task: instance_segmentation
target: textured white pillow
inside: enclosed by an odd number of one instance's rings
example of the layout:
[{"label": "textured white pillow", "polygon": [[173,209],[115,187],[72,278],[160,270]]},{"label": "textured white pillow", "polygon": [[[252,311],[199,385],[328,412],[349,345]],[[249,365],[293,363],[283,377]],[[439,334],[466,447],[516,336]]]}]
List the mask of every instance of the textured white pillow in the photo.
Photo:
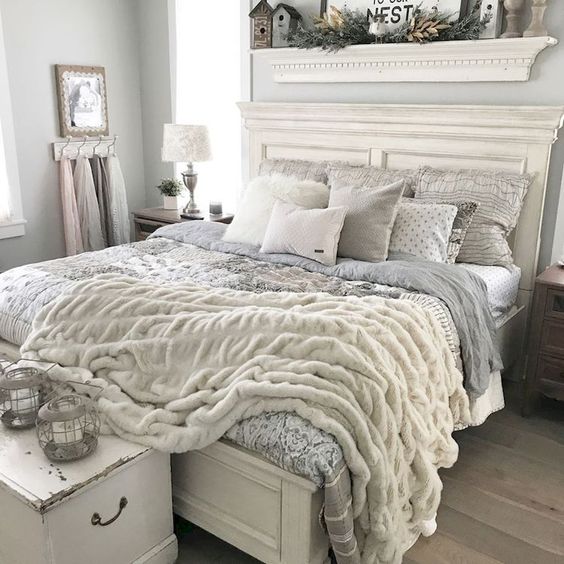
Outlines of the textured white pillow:
[{"label": "textured white pillow", "polygon": [[309,180],[301,180],[275,173],[269,176],[260,176],[250,181],[240,200],[233,222],[228,226],[223,237],[223,241],[243,243],[257,246],[262,244],[268,223],[276,200],[280,200],[309,209],[314,208],[326,208],[329,200],[329,189],[325,184]]},{"label": "textured white pillow", "polygon": [[288,253],[305,257],[319,262],[327,266],[335,265],[340,234],[344,224],[347,208],[343,207],[334,207],[326,209],[308,209],[283,202],[277,201],[274,206],[261,249],[262,253]]},{"label": "textured white pillow", "polygon": [[453,224],[459,209],[453,205],[429,203],[408,203],[404,201],[400,204],[393,228],[389,248],[389,252],[399,252],[408,253],[435,262],[447,262],[450,236],[453,228]]}]

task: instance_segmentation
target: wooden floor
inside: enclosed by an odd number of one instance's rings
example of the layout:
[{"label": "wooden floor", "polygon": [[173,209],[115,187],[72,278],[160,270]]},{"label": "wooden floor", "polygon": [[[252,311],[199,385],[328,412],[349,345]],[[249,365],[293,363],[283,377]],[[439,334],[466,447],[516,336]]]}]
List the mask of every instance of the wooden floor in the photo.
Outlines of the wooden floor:
[{"label": "wooden floor", "polygon": [[[455,437],[460,446],[460,457],[454,468],[441,472],[444,485],[443,500],[438,517],[438,531],[432,538],[420,540],[406,555],[403,564],[564,564],[564,404],[545,400],[533,417],[525,419],[520,416],[517,394],[510,387],[506,392],[508,408],[490,417],[481,427],[456,433]],[[180,535],[180,564],[249,564],[258,562],[201,530],[188,526]]]}]

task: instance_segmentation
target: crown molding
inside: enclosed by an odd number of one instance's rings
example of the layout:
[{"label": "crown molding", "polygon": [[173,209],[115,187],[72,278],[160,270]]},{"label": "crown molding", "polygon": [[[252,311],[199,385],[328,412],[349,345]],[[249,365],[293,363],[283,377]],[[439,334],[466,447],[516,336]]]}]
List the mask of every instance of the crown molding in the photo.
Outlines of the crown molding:
[{"label": "crown molding", "polygon": [[411,43],[350,46],[334,53],[316,49],[308,50],[292,48],[252,50],[253,56],[258,59],[268,61],[272,68],[274,81],[280,83],[326,83],[345,82],[356,83],[379,82],[482,82],[527,81],[538,54],[546,48],[558,44],[558,40],[551,37],[520,38],[466,41],[437,41],[421,45]]},{"label": "crown molding", "polygon": [[557,138],[557,132],[564,124],[564,106],[498,106],[486,105],[358,104],[336,103],[258,103],[240,102],[239,106],[247,129],[283,129],[358,134],[373,133],[404,134],[407,127],[413,135],[429,136],[430,127],[437,137],[500,139],[513,142],[542,143],[553,143]]}]

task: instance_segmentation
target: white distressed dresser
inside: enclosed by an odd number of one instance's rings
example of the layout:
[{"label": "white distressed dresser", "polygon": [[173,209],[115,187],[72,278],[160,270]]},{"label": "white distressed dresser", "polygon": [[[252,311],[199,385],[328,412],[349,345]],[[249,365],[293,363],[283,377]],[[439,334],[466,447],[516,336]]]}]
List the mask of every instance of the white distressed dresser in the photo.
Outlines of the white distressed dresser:
[{"label": "white distressed dresser", "polygon": [[11,431],[0,425],[0,564],[172,564],[177,558],[177,541],[173,531],[171,497],[170,456],[114,437],[101,437],[98,449],[89,457],[74,463],[52,463],[43,454],[36,438],[35,429],[24,431]]}]

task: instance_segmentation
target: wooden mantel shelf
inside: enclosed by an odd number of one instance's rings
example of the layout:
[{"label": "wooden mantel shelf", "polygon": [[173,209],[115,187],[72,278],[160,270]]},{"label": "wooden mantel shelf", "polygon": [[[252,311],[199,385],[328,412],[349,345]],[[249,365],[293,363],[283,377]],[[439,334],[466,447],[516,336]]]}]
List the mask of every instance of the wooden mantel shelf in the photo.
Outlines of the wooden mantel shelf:
[{"label": "wooden mantel shelf", "polygon": [[291,48],[253,50],[253,56],[267,60],[272,66],[275,83],[323,83],[346,82],[354,83],[377,82],[480,82],[525,81],[529,80],[531,69],[538,54],[547,47],[556,45],[558,41],[551,37],[533,37],[529,38],[436,42],[421,45],[409,44],[360,45],[348,47],[336,53],[329,53],[320,49],[306,50]]}]

